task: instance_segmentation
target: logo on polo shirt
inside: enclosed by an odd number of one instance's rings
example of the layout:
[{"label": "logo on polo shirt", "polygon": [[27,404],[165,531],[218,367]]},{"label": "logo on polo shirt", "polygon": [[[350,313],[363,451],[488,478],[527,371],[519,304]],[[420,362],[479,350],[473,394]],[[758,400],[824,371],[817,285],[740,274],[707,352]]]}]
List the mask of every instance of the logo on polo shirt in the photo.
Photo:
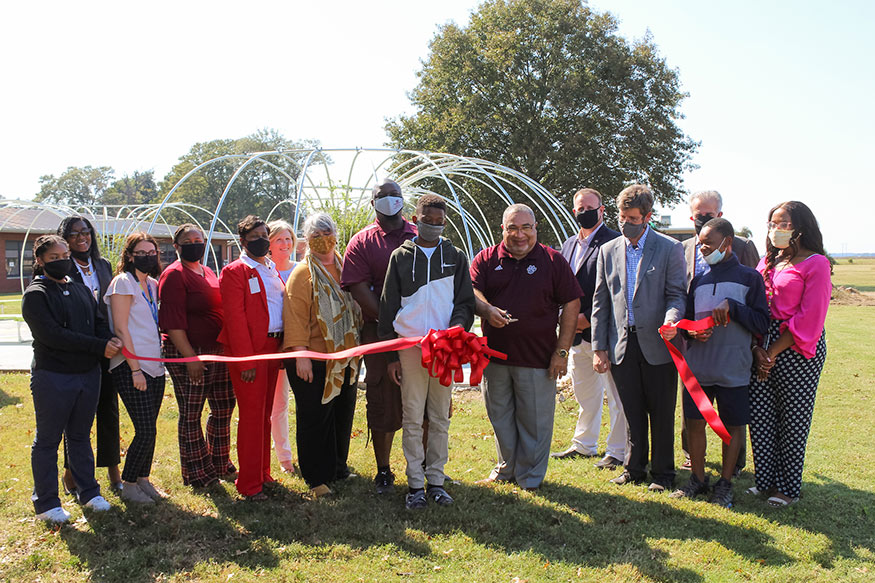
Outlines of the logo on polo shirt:
[{"label": "logo on polo shirt", "polygon": [[537,268],[535,265],[529,265],[527,268],[527,273],[530,275],[534,274],[536,272]]},{"label": "logo on polo shirt", "polygon": [[499,264],[494,270],[496,271],[503,270],[503,267]]}]

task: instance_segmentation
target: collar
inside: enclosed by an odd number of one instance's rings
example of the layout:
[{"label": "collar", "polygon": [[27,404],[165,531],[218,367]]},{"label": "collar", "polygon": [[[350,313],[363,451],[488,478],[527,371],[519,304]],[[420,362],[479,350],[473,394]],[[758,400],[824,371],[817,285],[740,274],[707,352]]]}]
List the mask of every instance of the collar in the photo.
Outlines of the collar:
[{"label": "collar", "polygon": [[[648,234],[650,230],[649,224],[645,229],[640,239],[638,240],[637,247],[638,250],[643,250]],[[625,244],[627,250],[632,247],[629,239],[624,236],[624,240]]]},{"label": "collar", "polygon": [[273,261],[269,258],[267,258],[267,263],[264,265],[260,263],[249,257],[245,250],[240,254],[240,260],[246,265],[252,269],[257,269],[260,267],[268,270],[269,271],[275,271],[275,265]]},{"label": "collar", "polygon": [[523,258],[519,260],[513,257],[507,249],[503,241],[497,245],[498,248],[497,253],[499,261],[506,259],[516,261],[535,261],[539,255],[544,253],[542,245],[537,242],[530,252]]},{"label": "collar", "polygon": [[579,229],[578,231],[576,241],[578,245],[588,245],[592,240],[596,234],[602,227],[605,224],[602,220],[590,234],[586,237],[581,238]]},{"label": "collar", "polygon": [[408,233],[416,236],[417,232],[414,225],[402,217],[403,224],[401,228],[390,231],[385,231],[376,218],[373,224],[376,230],[381,236],[385,237],[391,234],[401,233],[403,234]]}]

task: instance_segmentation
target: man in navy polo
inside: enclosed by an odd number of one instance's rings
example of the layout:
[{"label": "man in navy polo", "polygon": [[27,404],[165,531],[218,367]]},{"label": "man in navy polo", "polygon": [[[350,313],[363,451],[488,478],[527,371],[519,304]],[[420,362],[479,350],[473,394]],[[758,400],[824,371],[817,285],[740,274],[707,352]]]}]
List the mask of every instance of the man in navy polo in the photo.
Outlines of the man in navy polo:
[{"label": "man in navy polo", "polygon": [[494,360],[486,367],[483,394],[489,418],[494,430],[498,453],[498,462],[488,478],[479,482],[513,481],[529,491],[539,488],[546,474],[554,420],[556,380],[567,372],[568,354],[574,340],[582,291],[567,261],[556,251],[537,242],[537,223],[532,209],[523,204],[513,204],[504,211],[502,222],[503,242],[479,252],[472,263],[471,274],[477,305],[476,311],[482,320],[482,329],[490,347],[509,355],[506,361]]}]

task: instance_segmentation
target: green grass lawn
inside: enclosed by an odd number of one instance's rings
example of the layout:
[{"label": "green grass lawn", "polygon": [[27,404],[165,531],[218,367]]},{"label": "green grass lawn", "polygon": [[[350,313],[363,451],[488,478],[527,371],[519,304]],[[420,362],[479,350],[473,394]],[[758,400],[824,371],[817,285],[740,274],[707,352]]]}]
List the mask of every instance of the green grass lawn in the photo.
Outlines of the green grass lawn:
[{"label": "green grass lawn", "polygon": [[[741,493],[752,484],[752,461],[736,486],[736,506],[728,511],[701,501],[675,501],[639,486],[616,487],[606,481],[614,475],[595,470],[590,460],[551,461],[545,485],[538,494],[519,491],[514,486],[480,487],[472,483],[488,474],[495,457],[492,435],[479,392],[456,394],[448,474],[461,483],[450,486],[456,505],[413,513],[403,510],[404,476],[399,434],[392,457],[400,486],[395,494],[378,499],[372,492],[373,455],[365,440],[363,400],[359,401],[350,461],[361,476],[337,485],[335,498],[306,501],[303,480],[276,472],[280,485],[267,503],[241,502],[229,483],[205,495],[180,484],[175,424],[178,409],[169,386],[161,414],[153,480],[173,494],[171,500],[151,508],[127,507],[113,494],[106,495],[115,508],[107,513],[85,517],[78,505],[67,496],[63,504],[74,515],[72,524],[51,529],[33,519],[29,454],[33,433],[33,414],[26,375],[0,375],[0,581],[212,581],[438,581],[667,581],[873,581],[875,568],[875,421],[872,307],[832,306],[827,320],[829,353],[816,404],[801,502],[784,509],[768,508],[762,500]],[[553,448],[565,448],[571,436],[577,405],[570,399],[558,404]],[[708,472],[717,474],[719,439],[709,435]],[[132,438],[131,425],[123,412],[122,442]],[[678,483],[689,475],[681,470]]]},{"label": "green grass lawn", "polygon": [[21,315],[21,301],[22,293],[2,293],[0,296],[0,315]]},{"label": "green grass lawn", "polygon": [[860,291],[867,292],[875,292],[875,258],[871,257],[864,258],[842,258],[838,260],[838,265],[834,266],[834,272],[832,281],[836,285],[848,286],[853,287]]}]

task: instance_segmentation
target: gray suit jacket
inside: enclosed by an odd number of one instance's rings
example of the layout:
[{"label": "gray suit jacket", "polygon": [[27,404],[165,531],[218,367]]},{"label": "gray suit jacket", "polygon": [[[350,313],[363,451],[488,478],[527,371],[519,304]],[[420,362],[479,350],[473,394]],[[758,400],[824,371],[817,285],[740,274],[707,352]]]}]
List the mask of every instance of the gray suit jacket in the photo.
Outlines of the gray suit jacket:
[{"label": "gray suit jacket", "polygon": [[[646,361],[654,366],[672,361],[658,330],[665,321],[677,321],[684,317],[686,297],[685,274],[686,269],[682,244],[676,240],[650,229],[647,235],[641,260],[639,264],[632,304],[638,341]],[[626,237],[619,237],[602,245],[598,258],[592,314],[592,350],[607,350],[612,364],[620,364],[624,358],[628,334],[627,327],[628,318],[626,294],[627,283],[626,270]]]},{"label": "gray suit jacket", "polygon": [[[753,241],[744,237],[734,236],[732,244],[732,251],[737,257],[741,264],[752,268],[756,268],[760,258],[758,251]],[[690,284],[695,274],[696,244],[699,239],[695,236],[683,241],[684,252],[686,263],[686,284],[685,289],[689,290]]]}]

